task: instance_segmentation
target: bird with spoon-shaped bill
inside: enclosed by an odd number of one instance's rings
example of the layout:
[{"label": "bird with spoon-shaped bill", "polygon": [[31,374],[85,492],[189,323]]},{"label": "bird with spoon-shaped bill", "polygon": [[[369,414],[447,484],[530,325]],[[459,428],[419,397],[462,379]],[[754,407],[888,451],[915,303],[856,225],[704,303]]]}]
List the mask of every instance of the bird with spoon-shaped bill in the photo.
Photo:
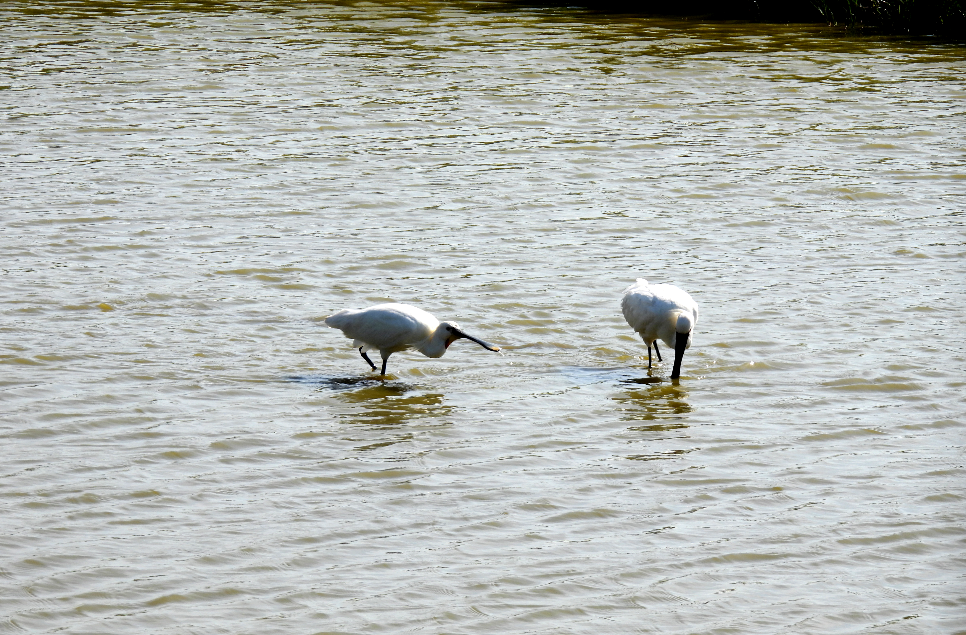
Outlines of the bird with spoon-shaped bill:
[{"label": "bird with spoon-shaped bill", "polygon": [[491,351],[501,351],[499,347],[469,335],[453,322],[440,322],[431,314],[421,309],[404,304],[387,303],[360,310],[343,310],[325,319],[325,325],[341,330],[345,336],[353,340],[353,347],[358,349],[363,359],[375,370],[376,366],[366,353],[374,348],[379,351],[382,358],[381,375],[385,375],[387,362],[391,354],[413,348],[429,358],[441,358],[450,345],[458,339],[468,339]]},{"label": "bird with spoon-shaped bill", "polygon": [[688,293],[675,286],[667,284],[649,284],[645,279],[638,279],[625,290],[621,304],[623,314],[627,322],[641,337],[648,346],[649,369],[651,366],[651,347],[653,343],[659,361],[663,361],[657,343],[658,338],[675,351],[675,358],[670,379],[679,379],[684,351],[690,347],[692,338],[692,331],[698,320],[698,306]]}]

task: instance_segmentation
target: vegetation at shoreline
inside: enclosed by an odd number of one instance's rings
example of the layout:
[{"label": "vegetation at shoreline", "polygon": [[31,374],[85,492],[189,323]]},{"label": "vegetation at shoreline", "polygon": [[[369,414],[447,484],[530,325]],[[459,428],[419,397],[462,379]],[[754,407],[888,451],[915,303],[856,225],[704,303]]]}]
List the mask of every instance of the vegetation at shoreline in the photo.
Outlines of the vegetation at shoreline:
[{"label": "vegetation at shoreline", "polygon": [[811,4],[831,23],[853,27],[871,27],[890,33],[924,35],[937,35],[950,36],[959,39],[966,38],[966,14],[964,14],[964,3],[959,0],[810,0]]},{"label": "vegetation at shoreline", "polygon": [[567,2],[567,6],[583,6],[593,10],[672,15],[705,16],[716,19],[733,19],[775,22],[823,22],[835,26],[886,33],[925,36],[938,36],[960,40],[966,39],[966,0],[702,0],[695,0],[676,6],[652,0],[579,0],[575,2]]}]

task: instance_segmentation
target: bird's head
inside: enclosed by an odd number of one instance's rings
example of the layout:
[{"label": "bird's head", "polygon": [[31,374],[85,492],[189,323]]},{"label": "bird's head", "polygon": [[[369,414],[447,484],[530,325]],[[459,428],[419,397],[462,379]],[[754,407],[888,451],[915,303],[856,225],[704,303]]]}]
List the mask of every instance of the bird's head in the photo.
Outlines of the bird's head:
[{"label": "bird's head", "polygon": [[491,344],[467,334],[455,322],[442,322],[439,327],[445,334],[445,341],[444,345],[446,349],[455,341],[462,338],[470,340],[491,351],[501,351],[500,347]]},{"label": "bird's head", "polygon": [[675,323],[675,330],[677,334],[682,334],[689,335],[693,328],[694,324],[693,318],[689,314],[681,312],[683,313],[678,313]]},{"label": "bird's head", "polygon": [[671,379],[678,379],[680,376],[680,370],[683,357],[684,351],[690,347],[691,341],[691,332],[694,324],[694,320],[691,315],[682,312],[678,314],[675,323],[675,357],[671,375]]}]

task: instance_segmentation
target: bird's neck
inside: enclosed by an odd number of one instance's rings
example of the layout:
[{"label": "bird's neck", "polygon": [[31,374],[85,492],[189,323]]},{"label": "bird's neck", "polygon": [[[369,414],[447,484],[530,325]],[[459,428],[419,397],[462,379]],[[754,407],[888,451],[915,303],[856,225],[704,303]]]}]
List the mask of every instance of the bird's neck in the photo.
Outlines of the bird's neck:
[{"label": "bird's neck", "polygon": [[450,334],[443,328],[437,328],[433,335],[429,338],[421,345],[416,347],[419,351],[428,357],[435,358],[441,357],[445,352],[448,346],[447,336]]}]

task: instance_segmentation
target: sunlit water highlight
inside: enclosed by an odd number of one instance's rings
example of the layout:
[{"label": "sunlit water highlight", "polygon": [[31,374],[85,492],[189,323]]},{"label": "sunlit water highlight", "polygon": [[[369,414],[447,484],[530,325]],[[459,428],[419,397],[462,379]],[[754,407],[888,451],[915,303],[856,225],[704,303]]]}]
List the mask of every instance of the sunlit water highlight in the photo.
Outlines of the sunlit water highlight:
[{"label": "sunlit water highlight", "polygon": [[[0,506],[0,633],[366,632],[489,633],[953,633],[965,624],[963,461],[966,48],[952,45],[845,37],[820,27],[688,22],[456,3],[262,4],[4,4],[0,9],[3,68],[0,366]],[[439,360],[398,352],[382,382],[324,316],[385,301],[413,303],[503,348],[503,357],[459,341]],[[679,382],[669,382],[670,360],[648,372],[646,348],[622,320],[619,293],[637,277],[681,285],[701,304],[701,318]]]}]

